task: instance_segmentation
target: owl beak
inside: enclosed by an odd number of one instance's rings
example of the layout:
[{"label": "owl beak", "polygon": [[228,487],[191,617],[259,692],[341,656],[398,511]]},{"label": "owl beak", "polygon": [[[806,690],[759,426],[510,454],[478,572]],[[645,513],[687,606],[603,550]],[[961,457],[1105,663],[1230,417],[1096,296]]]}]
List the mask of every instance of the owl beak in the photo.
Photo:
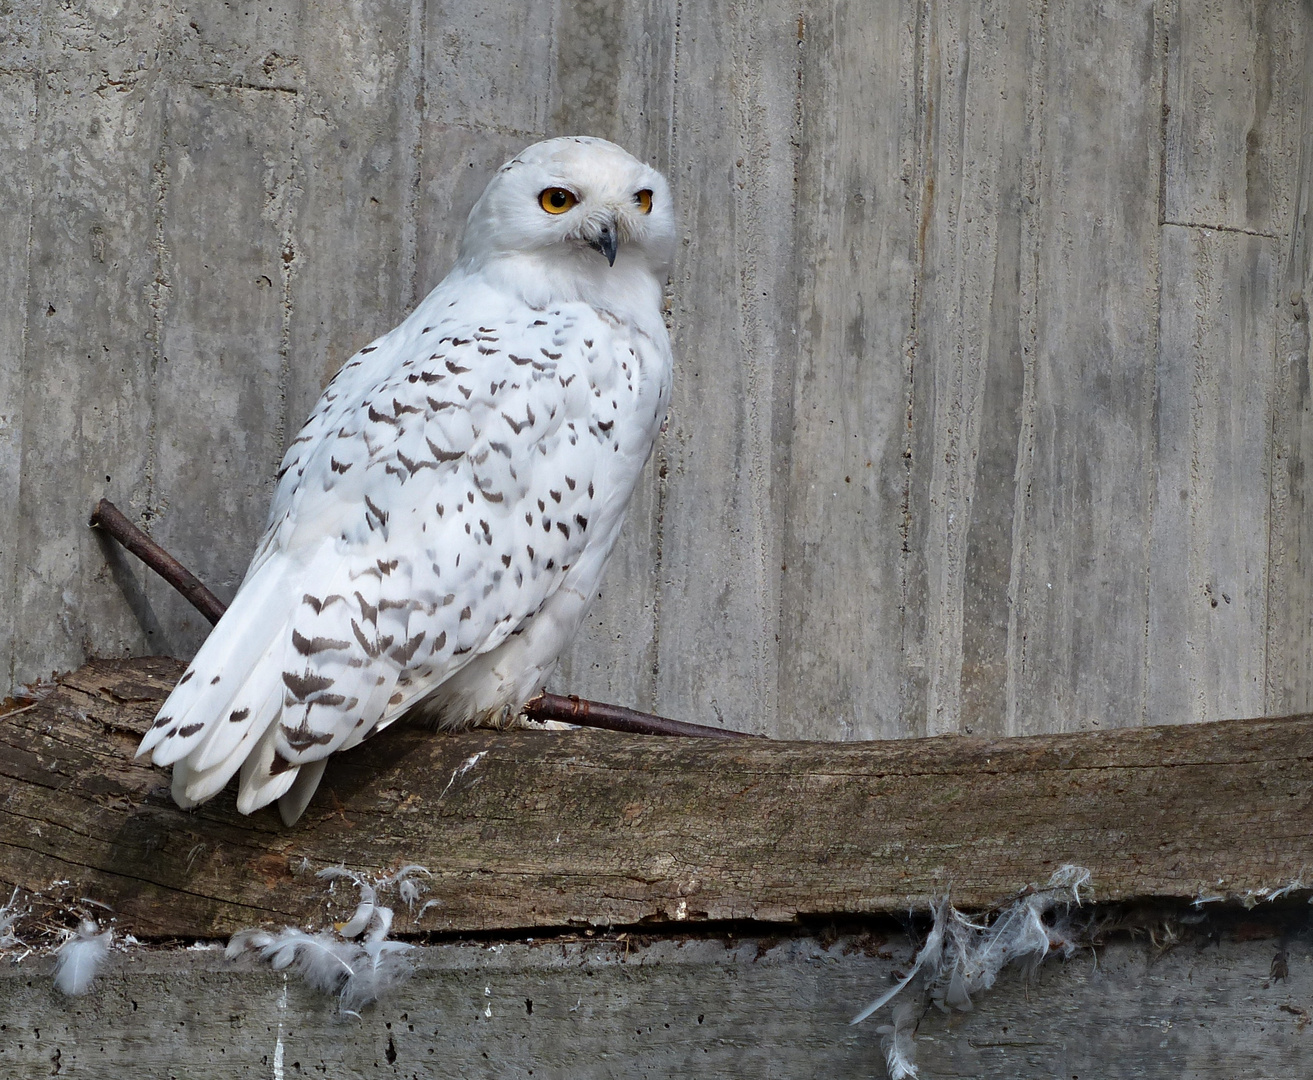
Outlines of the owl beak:
[{"label": "owl beak", "polygon": [[613,222],[607,222],[602,225],[596,237],[588,241],[589,245],[606,257],[610,266],[614,266],[618,245],[615,226]]}]

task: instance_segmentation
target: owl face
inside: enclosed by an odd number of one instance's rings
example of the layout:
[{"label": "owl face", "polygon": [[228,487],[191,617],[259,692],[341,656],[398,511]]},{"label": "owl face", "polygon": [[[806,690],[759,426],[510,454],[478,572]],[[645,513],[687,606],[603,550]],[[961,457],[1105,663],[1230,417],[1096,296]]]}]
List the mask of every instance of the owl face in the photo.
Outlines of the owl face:
[{"label": "owl face", "polygon": [[661,174],[608,141],[584,137],[567,137],[540,142],[526,149],[498,170],[469,216],[461,254],[462,260],[475,263],[492,258],[527,254],[591,274],[612,268],[640,267],[662,279],[668,271],[674,248],[674,216],[669,186]]}]

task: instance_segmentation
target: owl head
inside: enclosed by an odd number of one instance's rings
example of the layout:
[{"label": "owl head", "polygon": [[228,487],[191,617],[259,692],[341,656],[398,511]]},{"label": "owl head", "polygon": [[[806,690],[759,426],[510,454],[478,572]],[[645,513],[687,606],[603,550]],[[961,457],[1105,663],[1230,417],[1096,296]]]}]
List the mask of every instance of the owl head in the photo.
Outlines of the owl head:
[{"label": "owl head", "polygon": [[501,166],[470,213],[461,247],[461,262],[472,269],[503,260],[528,265],[534,273],[580,275],[603,284],[608,277],[645,273],[663,282],[669,270],[675,245],[674,218],[669,185],[663,176],[613,143],[592,137],[563,137],[535,143]]}]

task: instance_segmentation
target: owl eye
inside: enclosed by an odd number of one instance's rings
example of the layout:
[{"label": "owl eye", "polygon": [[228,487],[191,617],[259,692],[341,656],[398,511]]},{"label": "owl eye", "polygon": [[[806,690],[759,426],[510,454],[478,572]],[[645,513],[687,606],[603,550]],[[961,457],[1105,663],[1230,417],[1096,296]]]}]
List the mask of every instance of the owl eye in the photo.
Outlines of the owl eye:
[{"label": "owl eye", "polygon": [[653,192],[649,189],[644,189],[636,192],[635,199],[644,214],[650,214],[652,205]]},{"label": "owl eye", "polygon": [[544,189],[540,194],[539,203],[543,210],[550,214],[557,215],[564,213],[569,210],[577,204],[578,198],[573,193],[566,189],[558,187]]}]

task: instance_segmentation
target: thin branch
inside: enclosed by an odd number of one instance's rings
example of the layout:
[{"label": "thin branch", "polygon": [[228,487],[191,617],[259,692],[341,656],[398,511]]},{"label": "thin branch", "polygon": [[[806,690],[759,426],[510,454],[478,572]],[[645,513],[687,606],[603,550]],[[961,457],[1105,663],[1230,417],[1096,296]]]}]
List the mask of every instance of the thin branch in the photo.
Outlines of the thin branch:
[{"label": "thin branch", "polygon": [[567,696],[543,693],[525,704],[523,715],[533,722],[559,721],[578,725],[636,734],[718,738],[725,739],[756,738],[749,733],[678,721],[613,705],[585,700],[573,695]]},{"label": "thin branch", "polygon": [[[566,696],[543,693],[525,705],[523,715],[533,722],[559,721],[576,725],[638,734],[719,738],[751,738],[747,733],[678,721],[613,705]],[[227,607],[170,554],[134,525],[109,500],[101,499],[91,517],[90,524],[105,531],[171,585],[213,624],[219,622]]]},{"label": "thin branch", "polygon": [[102,529],[170,584],[212,624],[217,623],[227,607],[216,597],[193,575],[166,551],[136,526],[110,501],[101,499],[91,517],[90,526]]}]

